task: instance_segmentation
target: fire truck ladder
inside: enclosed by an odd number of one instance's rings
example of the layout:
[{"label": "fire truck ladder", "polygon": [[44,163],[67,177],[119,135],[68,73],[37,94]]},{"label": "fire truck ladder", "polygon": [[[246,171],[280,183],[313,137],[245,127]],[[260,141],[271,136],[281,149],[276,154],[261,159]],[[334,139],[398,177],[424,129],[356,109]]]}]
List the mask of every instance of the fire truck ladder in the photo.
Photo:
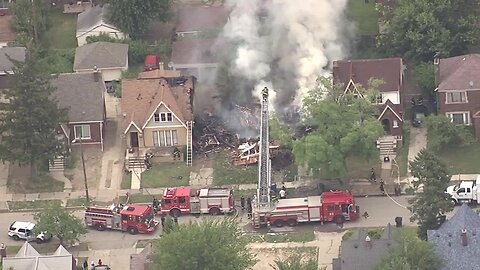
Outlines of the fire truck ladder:
[{"label": "fire truck ladder", "polygon": [[266,87],[262,90],[261,111],[260,142],[259,165],[259,172],[256,207],[255,212],[253,216],[253,220],[255,227],[260,227],[260,225],[267,225],[266,214],[271,208],[270,188],[271,184],[270,162],[269,137],[269,127],[268,122],[269,118],[268,99],[268,88]]},{"label": "fire truck ladder", "polygon": [[193,135],[192,129],[193,131],[193,121],[188,121],[186,122],[187,126],[187,134],[186,153],[186,162],[187,166],[191,166],[192,164],[193,147],[192,143]]}]

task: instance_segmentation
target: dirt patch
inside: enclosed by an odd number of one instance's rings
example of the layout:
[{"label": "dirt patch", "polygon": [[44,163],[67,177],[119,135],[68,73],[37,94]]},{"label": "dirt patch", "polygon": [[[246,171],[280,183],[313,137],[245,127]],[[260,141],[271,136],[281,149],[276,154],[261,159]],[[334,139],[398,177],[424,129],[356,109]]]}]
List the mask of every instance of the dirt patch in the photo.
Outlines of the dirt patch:
[{"label": "dirt patch", "polygon": [[36,179],[32,180],[30,176],[31,174],[29,166],[19,166],[15,164],[10,164],[9,168],[8,185],[9,191],[13,193],[17,193],[21,194],[28,193],[55,192],[59,191],[63,191],[64,183],[56,180],[51,177],[47,172],[38,172],[38,175]]},{"label": "dirt patch", "polygon": [[[83,148],[84,152],[85,166],[87,178],[88,186],[90,190],[97,189],[100,180],[101,174],[102,155],[101,147],[97,145],[84,145]],[[73,169],[66,169],[64,173],[71,181],[73,190],[79,190],[84,189],[84,177],[81,156],[80,147],[74,146],[71,154],[74,155],[75,164]]]},{"label": "dirt patch", "polygon": [[256,249],[253,251],[256,255],[257,262],[251,270],[255,270],[276,269],[271,267],[275,265],[275,261],[280,260],[285,260],[294,254],[298,254],[302,256],[302,260],[316,259],[317,255],[317,248],[284,248],[260,249]]}]

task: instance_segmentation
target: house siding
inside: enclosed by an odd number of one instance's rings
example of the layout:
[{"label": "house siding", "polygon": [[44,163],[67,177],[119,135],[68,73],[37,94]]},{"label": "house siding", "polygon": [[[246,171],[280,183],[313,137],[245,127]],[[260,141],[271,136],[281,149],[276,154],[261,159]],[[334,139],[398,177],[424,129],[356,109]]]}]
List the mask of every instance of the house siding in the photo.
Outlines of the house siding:
[{"label": "house siding", "polygon": [[[103,80],[107,82],[110,81],[117,81],[121,80],[122,76],[122,72],[128,69],[127,67],[122,67],[124,68],[108,69],[103,69],[99,68],[100,72],[101,70]],[[93,72],[93,69],[89,69],[91,70],[76,70],[77,73],[89,73]]]},{"label": "house siding", "polygon": [[[70,130],[69,135],[71,139],[75,138],[74,130],[74,126],[81,125],[90,125],[90,127],[91,139],[86,139],[82,140],[82,143],[87,144],[100,144],[102,143],[102,139],[101,137],[103,129],[103,123],[101,122],[97,122],[93,123],[77,123],[73,124],[69,123],[68,125]],[[74,143],[77,144],[79,143]]]},{"label": "house siding", "polygon": [[182,124],[174,115],[165,105],[161,104],[157,110],[156,112],[159,113],[172,113],[172,120],[174,121],[168,122],[155,122],[154,116],[153,115],[146,126],[147,127],[160,127],[177,126],[181,126]]},{"label": "house siding", "polygon": [[[397,136],[402,136],[403,132],[403,121],[400,121],[390,109],[387,109],[383,115],[379,120],[382,124],[382,122],[384,119],[388,119],[389,120],[389,124],[390,134],[388,135]],[[394,121],[397,121],[397,127],[394,127]]]},{"label": "house siding", "polygon": [[82,46],[86,44],[87,44],[86,38],[89,36],[98,36],[102,33],[106,33],[111,37],[115,38],[122,39],[125,37],[123,33],[119,31],[103,25],[100,25],[91,30],[91,31],[84,33],[77,32],[77,40],[78,46]]},{"label": "house siding", "polygon": [[[165,131],[176,130],[177,133],[178,145],[186,145],[187,141],[187,132],[186,128],[182,127],[170,128],[164,127],[166,128],[159,127],[157,128],[148,128],[143,130],[143,133],[139,134],[139,139],[138,137],[139,144],[139,148],[151,148],[156,147],[153,142],[153,132],[156,131]],[[130,133],[133,132],[138,132],[135,127],[131,127],[126,134],[126,139],[127,147],[131,148],[131,137]]]}]

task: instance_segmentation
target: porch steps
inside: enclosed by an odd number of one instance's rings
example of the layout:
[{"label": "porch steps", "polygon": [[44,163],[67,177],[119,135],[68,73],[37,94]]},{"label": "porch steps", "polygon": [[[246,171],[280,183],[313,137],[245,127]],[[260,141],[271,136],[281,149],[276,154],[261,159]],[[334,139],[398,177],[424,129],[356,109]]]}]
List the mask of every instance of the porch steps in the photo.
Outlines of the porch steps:
[{"label": "porch steps", "polygon": [[396,139],[393,137],[389,137],[391,136],[387,137],[383,137],[378,140],[377,141],[377,148],[378,148],[380,152],[380,156],[383,161],[383,157],[388,156],[393,156],[397,153],[395,153],[397,146]]},{"label": "porch steps", "polygon": [[187,121],[187,131],[186,154],[186,162],[187,166],[192,166],[192,160],[193,150],[192,139],[193,133],[192,135],[193,125],[193,121]]},{"label": "porch steps", "polygon": [[64,171],[64,170],[66,166],[66,161],[65,157],[61,156],[60,156],[58,157],[57,157],[52,161],[49,162],[49,170],[50,172],[59,171]]}]

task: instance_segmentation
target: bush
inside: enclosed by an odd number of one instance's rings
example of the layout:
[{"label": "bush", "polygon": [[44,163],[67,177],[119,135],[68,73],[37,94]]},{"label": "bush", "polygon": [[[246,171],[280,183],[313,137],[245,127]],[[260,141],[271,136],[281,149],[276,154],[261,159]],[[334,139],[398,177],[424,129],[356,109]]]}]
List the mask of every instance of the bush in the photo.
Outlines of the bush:
[{"label": "bush", "polygon": [[454,124],[449,118],[443,115],[431,115],[425,118],[425,125],[427,129],[427,148],[435,152],[439,151],[441,147],[457,145],[464,144],[462,145],[467,145],[475,141],[471,128],[464,126]]}]

